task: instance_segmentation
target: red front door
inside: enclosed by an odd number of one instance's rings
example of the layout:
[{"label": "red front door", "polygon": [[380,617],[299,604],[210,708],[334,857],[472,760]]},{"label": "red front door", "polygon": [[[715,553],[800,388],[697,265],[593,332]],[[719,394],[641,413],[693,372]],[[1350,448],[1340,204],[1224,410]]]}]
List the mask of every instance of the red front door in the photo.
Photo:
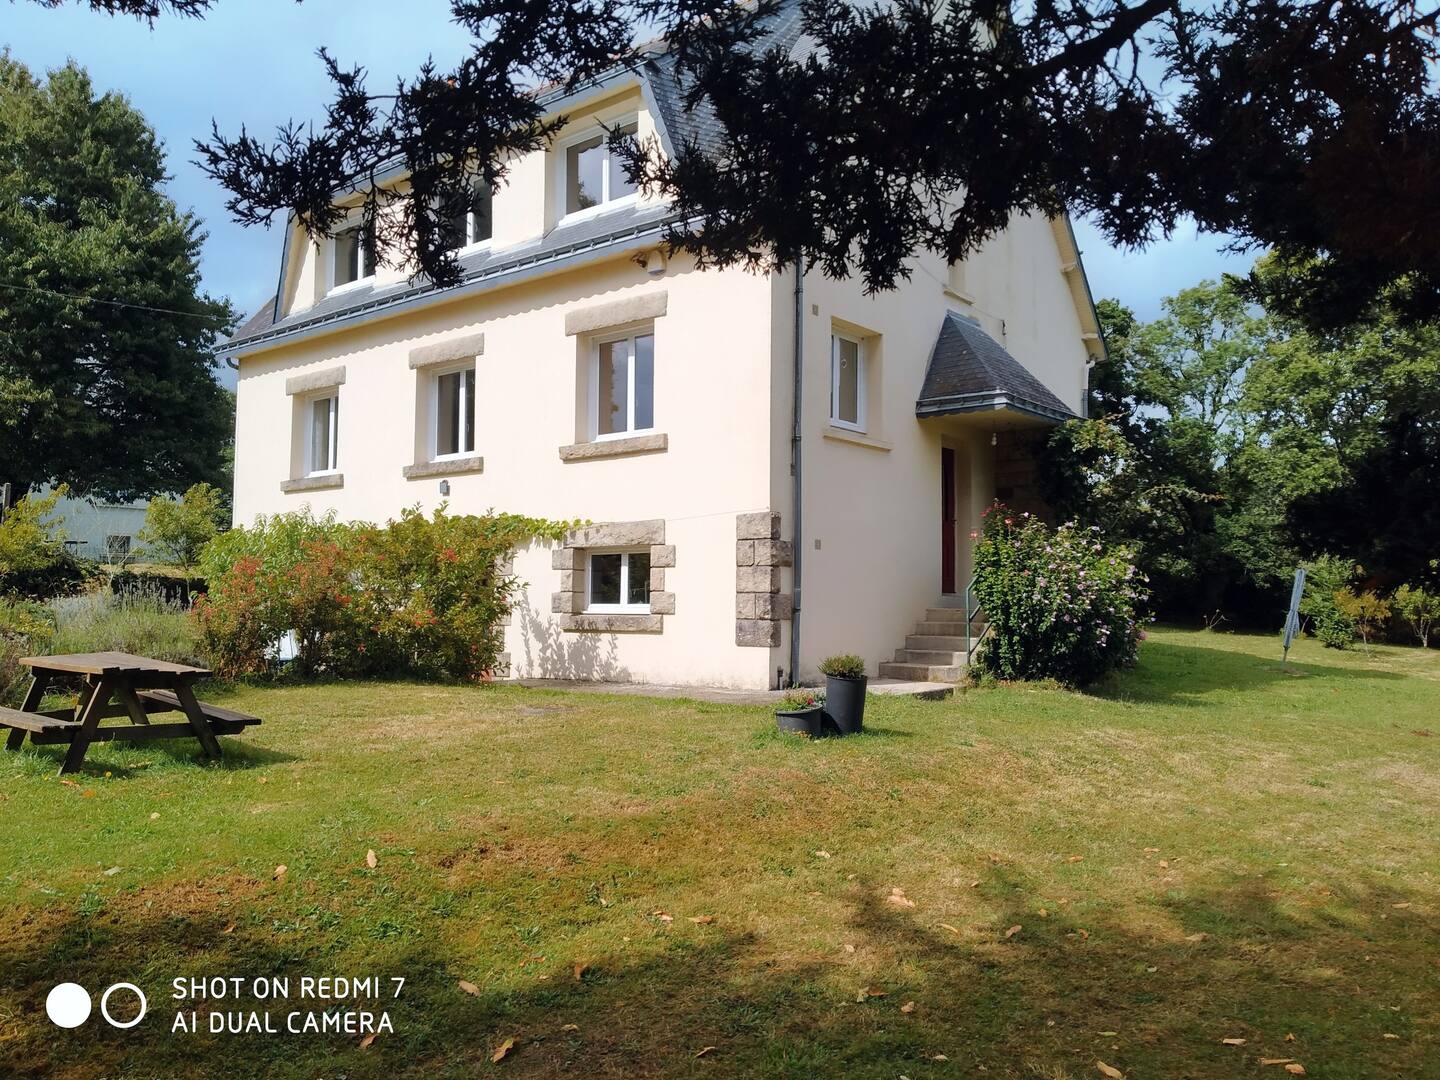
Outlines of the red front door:
[{"label": "red front door", "polygon": [[942,447],[942,594],[952,594],[956,592],[955,564],[956,560],[956,510],[955,487],[955,450]]}]

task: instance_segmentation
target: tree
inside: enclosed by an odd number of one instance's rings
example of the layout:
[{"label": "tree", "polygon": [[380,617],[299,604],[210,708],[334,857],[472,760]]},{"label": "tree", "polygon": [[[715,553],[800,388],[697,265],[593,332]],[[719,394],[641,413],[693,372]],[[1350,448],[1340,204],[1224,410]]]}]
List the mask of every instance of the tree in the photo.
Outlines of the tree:
[{"label": "tree", "polygon": [[1373,590],[1362,590],[1358,592],[1348,589],[1341,589],[1335,593],[1335,603],[1340,612],[1353,622],[1367,651],[1370,638],[1381,630],[1391,617],[1392,611],[1390,603]]},{"label": "tree", "polygon": [[146,543],[155,545],[168,560],[187,570],[195,565],[204,546],[218,534],[227,517],[222,491],[204,482],[191,486],[180,499],[164,496],[153,498],[149,502],[145,523],[139,533],[139,539]]},{"label": "tree", "polygon": [[1410,626],[1424,648],[1428,648],[1431,630],[1440,619],[1440,595],[1429,592],[1423,588],[1405,584],[1396,589],[1393,598],[1394,607]]},{"label": "tree", "polygon": [[119,94],[96,95],[86,74],[73,64],[53,71],[43,83],[5,53],[0,53],[0,480],[12,482],[16,498],[40,481],[66,482],[77,495],[121,500],[184,488],[197,481],[216,477],[229,424],[224,395],[212,376],[212,349],[217,336],[234,323],[230,306],[200,292],[198,262],[203,234],[193,216],[180,212],[162,190],[165,177],[163,149],[145,120]]},{"label": "tree", "polygon": [[[886,289],[908,276],[917,250],[959,259],[1025,212],[1090,214],[1116,245],[1142,245],[1189,214],[1203,227],[1272,250],[1299,269],[1278,293],[1252,278],[1247,293],[1320,326],[1351,322],[1384,290],[1405,281],[1404,317],[1440,316],[1440,103],[1435,32],[1440,10],[1417,0],[1224,0],[1201,6],[1173,0],[1069,0],[1028,6],[989,0],[904,0],[865,6],[841,0],[602,0],[453,0],[454,21],[476,39],[472,51],[453,72],[427,65],[384,95],[369,92],[364,73],[320,51],[336,93],[319,128],[291,124],[269,145],[242,131],[197,145],[204,165],[229,191],[236,220],[253,225],[291,213],[315,236],[336,227],[335,191],[358,191],[387,258],[444,286],[459,279],[443,226],[443,207],[467,195],[476,177],[501,184],[513,154],[545,144],[558,128],[533,90],[538,82],[576,88],[606,70],[652,64],[706,120],[714,138],[659,155],[655,143],[612,135],[632,179],[675,205],[669,243],[709,264],[772,268],[799,257],[835,276],[858,272],[870,289]],[[381,172],[400,166],[408,186],[377,184]],[[663,58],[637,40],[664,34]]]}]

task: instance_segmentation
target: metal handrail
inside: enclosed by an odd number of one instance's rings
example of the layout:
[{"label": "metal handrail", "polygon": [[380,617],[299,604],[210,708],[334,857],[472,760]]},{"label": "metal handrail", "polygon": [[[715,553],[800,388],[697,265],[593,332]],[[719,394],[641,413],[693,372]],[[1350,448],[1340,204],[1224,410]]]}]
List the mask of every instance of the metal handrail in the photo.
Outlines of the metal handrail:
[{"label": "metal handrail", "polygon": [[966,659],[968,663],[972,657],[974,649],[982,641],[989,629],[988,622],[978,635],[973,634],[972,626],[974,618],[984,612],[974,594],[974,589],[978,575],[972,575],[966,587],[963,595],[965,614]]}]

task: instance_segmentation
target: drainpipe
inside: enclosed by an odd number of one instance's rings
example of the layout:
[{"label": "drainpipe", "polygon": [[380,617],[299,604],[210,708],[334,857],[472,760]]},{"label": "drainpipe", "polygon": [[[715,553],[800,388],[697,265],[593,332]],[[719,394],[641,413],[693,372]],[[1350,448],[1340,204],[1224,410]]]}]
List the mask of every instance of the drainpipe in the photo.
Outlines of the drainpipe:
[{"label": "drainpipe", "polygon": [[792,687],[797,684],[800,655],[800,620],[802,605],[802,478],[802,425],[804,288],[805,262],[802,254],[794,259],[794,324],[793,397],[791,451],[793,484],[792,529],[792,603],[789,682]]}]

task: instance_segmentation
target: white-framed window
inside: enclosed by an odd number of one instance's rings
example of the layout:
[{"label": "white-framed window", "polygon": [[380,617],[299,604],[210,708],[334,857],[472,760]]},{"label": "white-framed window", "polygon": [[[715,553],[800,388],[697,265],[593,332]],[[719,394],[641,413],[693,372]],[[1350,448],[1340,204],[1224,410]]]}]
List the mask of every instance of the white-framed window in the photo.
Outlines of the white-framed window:
[{"label": "white-framed window", "polygon": [[[567,141],[561,146],[563,179],[560,190],[563,201],[561,209],[564,216],[582,213],[637,196],[637,187],[627,179],[621,159],[610,150],[606,129],[597,129]],[[616,126],[621,135],[635,136],[638,131],[638,121],[632,120]]]},{"label": "white-framed window", "polygon": [[837,333],[832,335],[831,380],[831,400],[830,421],[837,426],[861,432],[866,430],[866,381],[864,348],[859,340]]},{"label": "white-framed window", "polygon": [[479,182],[473,188],[469,199],[457,199],[445,215],[445,233],[446,247],[451,250],[459,250],[484,244],[491,240],[493,228],[492,203],[492,192],[488,185]]},{"label": "white-framed window", "polygon": [[375,272],[375,246],[372,237],[362,224],[357,223],[337,231],[332,239],[331,286],[332,290],[357,284],[373,276]]},{"label": "white-framed window", "polygon": [[306,411],[307,436],[306,441],[306,476],[322,475],[338,471],[338,393],[313,398],[307,402]]},{"label": "white-framed window", "polygon": [[648,550],[598,550],[587,553],[586,594],[586,611],[597,613],[648,613],[650,604],[650,555]]},{"label": "white-framed window", "polygon": [[654,427],[654,334],[650,329],[621,335],[598,338],[594,343],[589,378],[591,434],[595,440],[620,438],[652,431]]},{"label": "white-framed window", "polygon": [[461,367],[442,371],[431,376],[430,404],[431,460],[442,460],[473,455],[475,448],[475,407],[476,367],[472,361]]}]

